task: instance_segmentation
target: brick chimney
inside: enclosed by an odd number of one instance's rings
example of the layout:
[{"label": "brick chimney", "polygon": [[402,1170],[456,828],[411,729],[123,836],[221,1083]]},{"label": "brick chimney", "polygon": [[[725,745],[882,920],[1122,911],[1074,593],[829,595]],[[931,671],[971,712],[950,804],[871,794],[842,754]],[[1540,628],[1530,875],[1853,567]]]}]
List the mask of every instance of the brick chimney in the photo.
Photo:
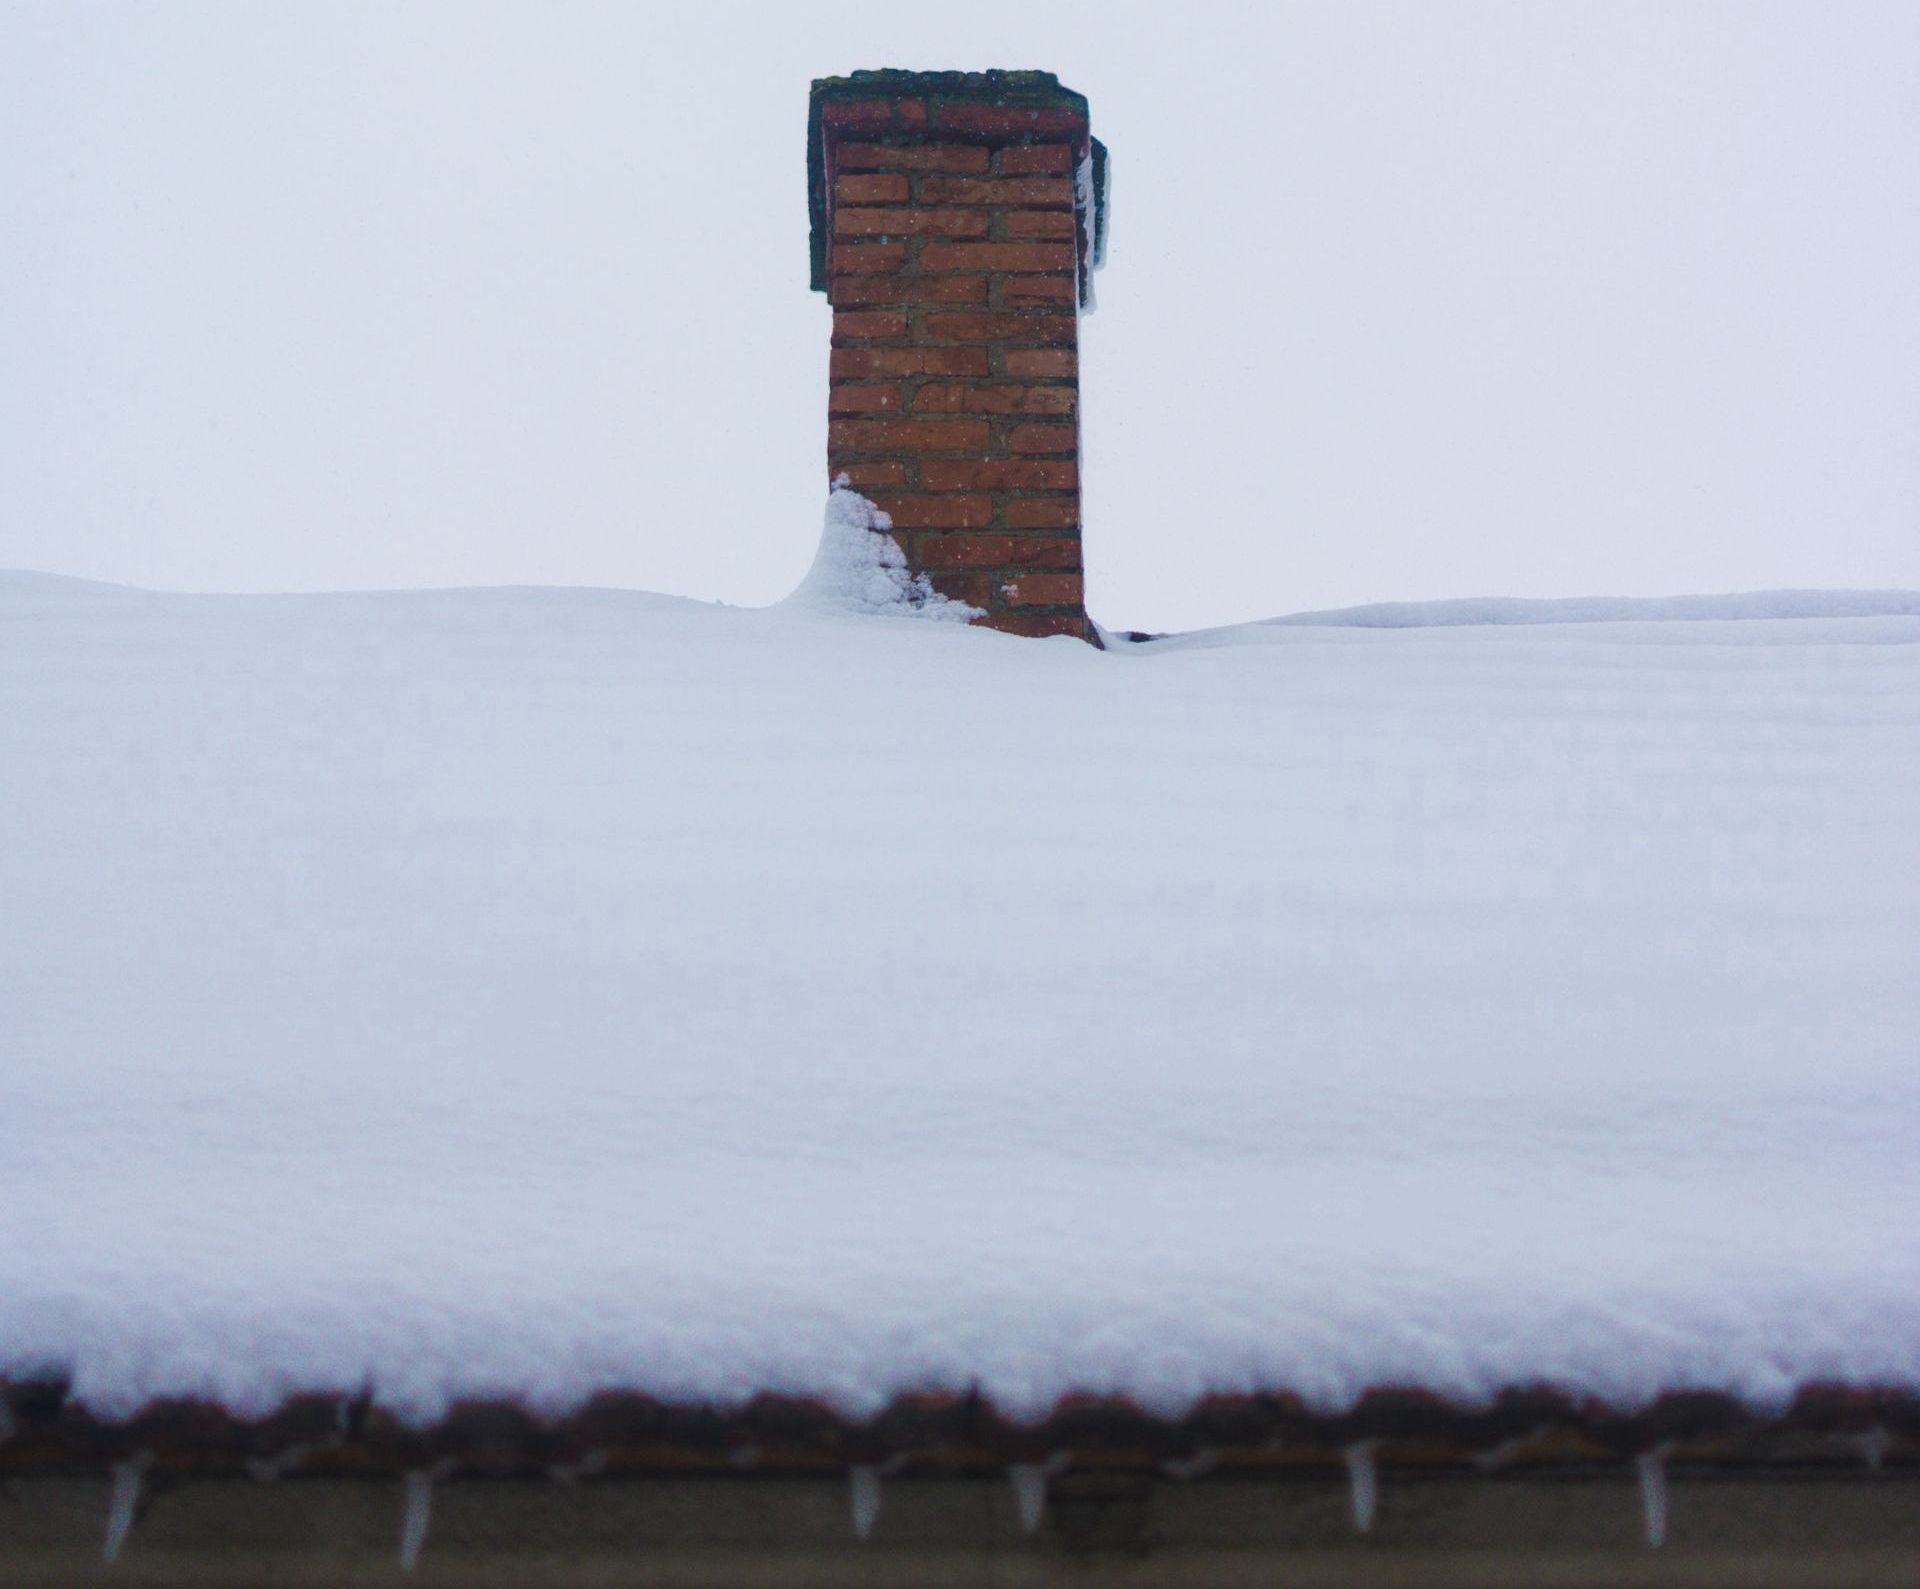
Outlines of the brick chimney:
[{"label": "brick chimney", "polygon": [[888,70],[814,81],[808,131],[813,284],[833,305],[827,465],[891,516],[908,565],[943,593],[986,610],[982,624],[1017,634],[1095,637],[1083,604],[1077,344],[1079,310],[1091,307],[1091,275],[1105,248],[1105,147],[1090,138],[1087,101],[1044,72],[924,73]]}]

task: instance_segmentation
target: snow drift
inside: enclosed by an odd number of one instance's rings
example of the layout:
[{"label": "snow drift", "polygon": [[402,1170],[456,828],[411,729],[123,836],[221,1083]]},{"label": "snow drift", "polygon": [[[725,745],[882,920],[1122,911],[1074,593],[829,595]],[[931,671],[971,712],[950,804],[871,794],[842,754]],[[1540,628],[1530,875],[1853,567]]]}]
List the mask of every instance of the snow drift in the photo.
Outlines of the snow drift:
[{"label": "snow drift", "polygon": [[1074,1390],[1123,1392],[1168,1411],[1206,1392],[1286,1388],[1330,1408],[1383,1381],[1467,1399],[1537,1379],[1629,1404],[1669,1387],[1719,1388],[1771,1404],[1808,1379],[1920,1384],[1920,800],[1920,617],[1877,615],[1476,627],[1255,626],[1104,654],[940,624],[841,622],[807,601],[764,613],[594,590],[179,598],[10,577],[0,598],[0,1375],[58,1363],[96,1409],[191,1393],[259,1412],[294,1390],[360,1387],[423,1416],[465,1393],[563,1407],[607,1385],[718,1402],[781,1390],[864,1411],[905,1388],[978,1386],[1018,1413]]},{"label": "snow drift", "polygon": [[845,474],[835,481],[826,505],[822,535],[812,566],[797,589],[781,606],[807,612],[921,617],[963,623],[976,615],[977,609],[937,594],[924,574],[909,574],[904,553],[890,533],[893,521],[873,503],[850,488]]},{"label": "snow drift", "polygon": [[1920,591],[1822,591],[1779,591],[1645,598],[1626,597],[1578,598],[1471,598],[1419,603],[1384,603],[1291,615],[1267,621],[1283,625],[1387,627],[1569,623],[1573,622],[1798,619],[1920,616]]}]

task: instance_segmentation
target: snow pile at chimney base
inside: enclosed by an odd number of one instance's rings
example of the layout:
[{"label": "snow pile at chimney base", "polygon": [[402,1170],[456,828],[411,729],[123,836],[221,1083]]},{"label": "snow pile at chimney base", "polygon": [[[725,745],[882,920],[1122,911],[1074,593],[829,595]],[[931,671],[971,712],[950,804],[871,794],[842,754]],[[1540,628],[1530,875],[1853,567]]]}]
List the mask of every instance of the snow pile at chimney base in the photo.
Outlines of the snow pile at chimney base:
[{"label": "snow pile at chimney base", "polygon": [[823,612],[912,616],[940,621],[965,622],[979,614],[977,609],[934,592],[925,574],[909,574],[904,553],[891,535],[891,518],[848,486],[844,473],[835,482],[826,506],[822,536],[809,572],[782,607]]}]

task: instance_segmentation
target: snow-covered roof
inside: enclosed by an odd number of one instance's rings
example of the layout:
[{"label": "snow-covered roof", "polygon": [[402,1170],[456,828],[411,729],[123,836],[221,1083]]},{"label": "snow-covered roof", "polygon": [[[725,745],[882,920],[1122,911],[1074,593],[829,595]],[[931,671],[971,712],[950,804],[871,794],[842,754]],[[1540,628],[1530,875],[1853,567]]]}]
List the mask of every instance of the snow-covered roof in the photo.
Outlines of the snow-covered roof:
[{"label": "snow-covered roof", "polygon": [[1909,596],[1799,597],[1571,622],[1267,624],[1100,651],[813,603],[761,612],[595,589],[199,598],[4,575],[0,613],[0,1381],[55,1368],[100,1413],[190,1394],[259,1414],[296,1391],[358,1392],[422,1416],[467,1395],[566,1409],[602,1388],[725,1405],[771,1391],[865,1414],[905,1391],[977,1389],[1015,1418],[1082,1391],[1174,1413],[1206,1395],[1280,1391],[1326,1411],[1384,1384],[1465,1402],[1534,1382],[1631,1407],[1666,1389],[1720,1390],[1766,1407],[1810,1382],[1920,1386],[1920,602]]}]

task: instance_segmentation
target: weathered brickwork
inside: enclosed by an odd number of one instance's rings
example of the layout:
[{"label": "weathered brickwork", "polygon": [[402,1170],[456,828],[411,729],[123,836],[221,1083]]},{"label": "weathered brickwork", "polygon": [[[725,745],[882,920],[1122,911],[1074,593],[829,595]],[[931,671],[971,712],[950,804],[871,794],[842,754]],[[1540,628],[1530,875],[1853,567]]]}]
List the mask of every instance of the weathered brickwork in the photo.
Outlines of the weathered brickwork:
[{"label": "weathered brickwork", "polygon": [[984,624],[1019,634],[1094,637],[1084,606],[1081,541],[1078,375],[1079,314],[1096,239],[1088,183],[1091,149],[1085,103],[1045,74],[873,74],[814,84],[815,278],[833,304],[827,464],[888,513],[908,562],[944,593],[985,609]]}]

